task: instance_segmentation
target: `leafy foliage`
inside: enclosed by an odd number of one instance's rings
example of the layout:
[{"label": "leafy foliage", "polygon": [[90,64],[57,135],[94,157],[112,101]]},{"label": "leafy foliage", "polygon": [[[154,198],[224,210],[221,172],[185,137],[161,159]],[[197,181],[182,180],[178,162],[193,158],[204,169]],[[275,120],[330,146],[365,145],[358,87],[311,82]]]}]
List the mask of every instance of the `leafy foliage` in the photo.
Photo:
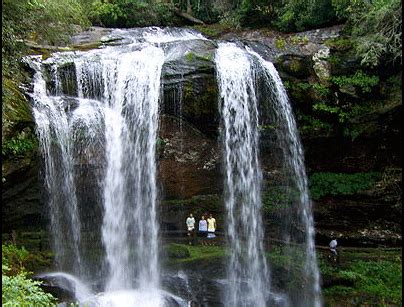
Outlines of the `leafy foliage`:
[{"label": "leafy foliage", "polygon": [[348,115],[348,113],[344,111],[341,107],[337,106],[331,106],[327,104],[324,102],[318,102],[313,105],[313,110],[337,115],[339,122],[342,123],[347,119]]},{"label": "leafy foliage", "polygon": [[[21,43],[21,39],[28,39],[50,44],[63,43],[75,29],[74,25],[88,26],[88,21],[83,13],[80,3],[76,0],[67,0],[63,1],[53,0],[3,0],[3,14],[2,18],[3,26],[3,34],[2,41],[3,45],[2,52],[3,56],[10,60],[9,57],[17,55],[22,51],[23,47]],[[12,64],[7,62],[7,65]]]},{"label": "leafy foliage", "polygon": [[335,12],[332,6],[331,0],[319,0],[315,1],[295,0],[289,0],[283,5],[277,6],[277,20],[275,23],[281,30],[288,31],[302,31],[306,29],[321,26],[336,20]]},{"label": "leafy foliage", "polygon": [[347,85],[351,85],[359,87],[363,93],[369,93],[373,87],[377,85],[379,82],[379,77],[374,75],[368,76],[370,75],[365,74],[362,70],[357,70],[354,75],[348,76],[340,76],[332,77],[331,80],[333,83],[341,87]]},{"label": "leafy foliage", "polygon": [[39,287],[42,282],[34,281],[28,278],[29,273],[25,271],[23,264],[29,254],[25,248],[20,248],[12,244],[2,244],[2,306],[56,306],[56,299],[50,294],[46,293]]},{"label": "leafy foliage", "polygon": [[13,273],[15,274],[20,272],[23,271],[24,267],[24,263],[26,260],[29,254],[27,250],[23,247],[20,248],[13,244],[7,243],[9,244],[3,244],[2,247],[2,264],[6,265],[9,269],[8,268],[9,273]]},{"label": "leafy foliage", "polygon": [[286,187],[282,186],[271,186],[273,187],[268,187],[263,194],[263,200],[262,198],[263,205],[263,209],[268,212],[275,210],[277,210],[291,206],[292,202],[292,198],[291,191],[288,191]]},{"label": "leafy foliage", "polygon": [[96,25],[100,25],[108,27],[119,27],[126,28],[139,26],[162,25],[171,25],[175,23],[176,18],[173,12],[174,10],[174,5],[169,3],[151,3],[140,0],[113,0],[109,1],[95,0],[92,3],[89,15],[90,20]]},{"label": "leafy foliage", "polygon": [[402,61],[402,31],[401,27],[402,23],[402,5],[400,0],[375,0],[370,2],[364,1],[352,1],[347,10],[351,13],[349,17],[348,21],[355,44],[356,53],[361,59],[362,64],[368,66],[377,66],[383,58],[388,61]]},{"label": "leafy foliage", "polygon": [[315,132],[317,136],[321,133],[328,135],[332,132],[333,128],[331,124],[314,117],[308,115],[297,113],[298,120],[303,124],[299,127],[300,134],[304,135],[309,134],[309,135],[314,132]]},{"label": "leafy foliage", "polygon": [[56,306],[56,300],[51,294],[43,292],[43,290],[38,286],[42,283],[27,278],[27,273],[22,272],[14,276],[8,276],[3,274],[8,268],[3,265],[2,286],[2,306]]},{"label": "leafy foliage", "polygon": [[381,173],[377,172],[361,173],[350,174],[338,173],[322,172],[324,173],[315,173],[310,176],[310,191],[312,199],[318,199],[324,196],[329,195],[351,195],[363,190],[365,190],[369,188],[377,182],[381,177]]},{"label": "leafy foliage", "polygon": [[31,134],[26,134],[22,132],[16,136],[10,139],[3,142],[2,149],[2,156],[6,156],[6,157],[22,155],[37,148],[38,144],[38,142],[36,138]]}]

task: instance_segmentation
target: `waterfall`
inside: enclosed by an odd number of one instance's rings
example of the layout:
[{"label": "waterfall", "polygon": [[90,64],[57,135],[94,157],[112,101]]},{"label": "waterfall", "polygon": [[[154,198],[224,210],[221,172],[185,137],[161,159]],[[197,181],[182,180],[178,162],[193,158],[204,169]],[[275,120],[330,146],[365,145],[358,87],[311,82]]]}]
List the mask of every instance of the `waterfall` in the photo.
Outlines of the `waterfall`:
[{"label": "waterfall", "polygon": [[104,182],[104,213],[102,227],[102,240],[105,248],[109,274],[106,290],[110,291],[124,289],[130,289],[135,286],[157,288],[159,284],[158,249],[158,231],[156,203],[157,199],[155,150],[157,134],[158,116],[158,105],[160,90],[160,78],[164,57],[163,49],[148,45],[140,50],[130,50],[125,51],[109,48],[108,52],[90,54],[75,61],[79,96],[100,99],[105,104],[105,138],[106,168]]},{"label": "waterfall", "polygon": [[248,50],[259,62],[263,70],[264,80],[276,99],[272,99],[274,109],[279,119],[278,136],[278,140],[282,149],[285,162],[284,163],[285,170],[290,174],[294,187],[297,191],[298,197],[297,205],[299,222],[303,225],[305,237],[304,241],[305,247],[305,264],[303,272],[304,278],[304,291],[298,294],[298,298],[300,306],[322,306],[322,301],[320,283],[320,275],[317,262],[314,238],[315,233],[311,201],[309,196],[308,183],[304,162],[304,155],[299,135],[296,124],[286,91],[276,69],[272,63],[263,59],[260,55],[251,50]]},{"label": "waterfall", "polygon": [[[220,93],[223,126],[221,135],[223,144],[225,177],[225,204],[227,211],[227,234],[230,247],[228,269],[228,278],[229,286],[226,296],[226,301],[235,306],[247,306],[288,305],[297,303],[303,306],[322,306],[320,276],[317,264],[314,241],[314,225],[302,150],[295,121],[288,98],[279,76],[273,64],[248,48],[245,50],[232,43],[220,43],[215,56]],[[263,79],[263,87],[271,93],[271,104],[279,123],[277,134],[279,145],[282,149],[285,175],[291,177],[291,187],[286,191],[297,190],[296,215],[294,222],[303,225],[305,235],[303,252],[306,264],[295,283],[301,283],[302,293],[297,293],[296,286],[281,290],[283,294],[275,294],[272,290],[269,271],[265,260],[263,244],[263,230],[261,212],[261,196],[262,176],[259,162],[258,103],[261,99],[257,93],[258,81]],[[286,252],[290,262],[296,261],[287,244]],[[288,230],[284,237],[298,237],[293,230]],[[292,218],[287,216],[283,222],[289,226]]]},{"label": "waterfall", "polygon": [[[167,59],[164,52],[171,49],[171,57],[180,61],[186,54],[186,48],[171,48],[175,41],[206,40],[203,36],[188,30],[147,29],[114,30],[111,37],[122,39],[122,44],[109,46],[84,52],[80,51],[57,53],[43,61],[38,57],[30,57],[30,63],[35,71],[32,98],[33,109],[43,162],[44,182],[50,214],[50,225],[58,270],[73,274],[88,287],[82,303],[104,306],[144,306],[146,302],[151,306],[183,305],[183,300],[164,291],[164,280],[160,281],[158,203],[156,149],[163,64]],[[220,135],[223,151],[225,224],[229,256],[228,260],[224,302],[225,306],[322,306],[320,279],[314,244],[314,224],[302,147],[290,104],[280,78],[273,64],[251,50],[233,43],[218,43],[214,58],[219,91],[219,106],[221,117]],[[262,106],[272,112],[269,118],[277,120],[275,148],[279,146],[286,193],[292,200],[279,220],[283,227],[278,234],[286,242],[283,256],[288,265],[277,275],[271,271],[264,244],[263,191],[267,178],[260,165],[260,125],[262,121]],[[182,122],[182,98],[186,89],[180,84],[175,93],[179,103],[173,106],[173,113],[179,117],[179,135],[186,135]],[[180,140],[181,154],[184,147]]]},{"label": "waterfall", "polygon": [[53,245],[55,252],[56,267],[78,274],[81,268],[81,260],[79,248],[80,242],[80,225],[74,180],[73,175],[73,168],[72,145],[69,136],[70,132],[70,128],[67,116],[64,110],[65,105],[63,99],[59,96],[47,96],[46,85],[41,68],[38,63],[34,63],[36,70],[33,83],[33,112],[36,123],[36,130],[41,145],[40,149],[44,159],[44,179],[50,211],[51,230],[53,234]]},{"label": "waterfall", "polygon": [[263,231],[261,215],[261,186],[262,176],[258,158],[258,116],[254,66],[249,56],[244,50],[231,43],[220,43],[216,53],[215,59],[220,92],[222,118],[223,122],[222,135],[224,151],[225,185],[225,204],[227,211],[227,231],[230,257],[228,267],[228,279],[230,284],[226,297],[226,302],[231,306],[265,306],[270,289],[268,271],[263,249]]}]

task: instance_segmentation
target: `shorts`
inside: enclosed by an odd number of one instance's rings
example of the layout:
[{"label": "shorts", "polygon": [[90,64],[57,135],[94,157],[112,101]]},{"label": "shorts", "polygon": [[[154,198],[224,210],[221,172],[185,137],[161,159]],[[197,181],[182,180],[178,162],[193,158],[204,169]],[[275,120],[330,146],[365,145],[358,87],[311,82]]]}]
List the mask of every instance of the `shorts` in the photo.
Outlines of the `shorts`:
[{"label": "shorts", "polygon": [[206,237],[207,235],[207,231],[199,231],[199,236],[202,237]]},{"label": "shorts", "polygon": [[208,232],[207,237],[208,239],[212,239],[216,237],[216,236],[214,232]]}]

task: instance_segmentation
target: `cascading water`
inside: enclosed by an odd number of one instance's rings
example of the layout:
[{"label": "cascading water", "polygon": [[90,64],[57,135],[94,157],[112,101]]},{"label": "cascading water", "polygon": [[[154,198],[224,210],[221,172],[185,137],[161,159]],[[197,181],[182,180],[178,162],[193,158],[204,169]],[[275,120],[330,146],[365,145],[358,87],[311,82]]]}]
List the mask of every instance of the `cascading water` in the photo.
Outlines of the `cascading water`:
[{"label": "cascading water", "polygon": [[265,80],[275,97],[272,101],[281,126],[278,129],[278,139],[283,152],[285,168],[287,172],[290,172],[294,187],[297,189],[298,199],[297,203],[298,215],[304,228],[305,240],[304,238],[305,250],[305,264],[303,272],[305,281],[304,290],[298,295],[300,306],[322,306],[322,301],[320,283],[320,275],[317,262],[314,239],[315,231],[312,210],[312,206],[309,195],[307,176],[305,170],[303,149],[300,140],[296,124],[286,91],[276,69],[272,63],[263,59],[260,55],[253,51],[249,50],[249,53],[256,57],[263,69]]},{"label": "cascading water", "polygon": [[80,222],[78,214],[77,202],[73,174],[73,162],[71,144],[69,137],[70,129],[67,116],[64,110],[64,101],[58,96],[51,97],[47,96],[45,83],[40,66],[35,63],[37,70],[34,80],[33,103],[33,112],[37,126],[36,130],[41,144],[41,151],[45,161],[44,170],[44,179],[48,194],[47,195],[51,213],[50,217],[53,236],[53,244],[55,252],[56,266],[70,272],[79,274],[81,267],[81,259],[79,250],[80,240]]},{"label": "cascading water", "polygon": [[[181,299],[161,290],[158,240],[159,226],[157,218],[156,146],[162,73],[166,48],[171,50],[170,61],[181,53],[184,58],[186,47],[167,47],[175,40],[207,39],[187,31],[173,32],[156,28],[113,31],[113,36],[124,38],[122,44],[84,52],[69,52],[56,54],[44,61],[34,57],[31,63],[36,72],[34,79],[33,108],[42,151],[54,246],[58,269],[72,273],[82,280],[99,285],[90,290],[106,292],[96,295],[87,295],[84,304],[104,306],[141,306],[147,303],[152,306],[166,305],[168,296],[175,306],[184,304]],[[219,43],[215,56],[216,71],[219,85],[222,126],[223,163],[225,171],[224,186],[229,257],[224,306],[320,306],[322,302],[314,244],[314,229],[302,150],[291,108],[281,81],[273,65],[254,52],[232,43]],[[296,217],[303,226],[305,266],[298,279],[302,290],[297,300],[293,293],[297,288],[284,289],[272,281],[264,250],[264,231],[261,213],[263,176],[259,160],[259,130],[261,95],[258,85],[262,83],[270,93],[272,109],[280,124],[277,134],[283,156],[285,173],[292,177],[291,184],[298,193]],[[88,169],[81,176],[91,175],[94,198],[90,200],[78,194],[83,185],[75,175],[82,171],[84,164]],[[90,261],[92,241],[96,242],[101,261],[95,265]],[[180,102],[175,113],[179,118],[182,114],[182,82],[179,91]],[[182,125],[180,117],[180,133],[182,136]],[[93,219],[98,215],[100,220]]]},{"label": "cascading water", "polygon": [[222,134],[224,150],[225,186],[225,203],[227,211],[227,232],[230,248],[230,259],[228,267],[228,279],[230,284],[226,297],[226,302],[231,306],[266,306],[270,289],[267,266],[263,251],[263,231],[260,211],[261,207],[261,186],[262,176],[258,159],[258,116],[254,69],[253,64],[245,51],[230,43],[220,44],[215,57],[222,106],[221,111],[223,122],[223,130]]},{"label": "cascading water", "polygon": [[[215,60],[216,61],[222,107],[223,129],[222,135],[224,148],[225,186],[225,198],[227,213],[227,231],[230,247],[230,260],[228,266],[228,280],[230,285],[225,300],[235,306],[256,306],[300,304],[302,306],[321,306],[320,276],[317,264],[314,241],[314,229],[306,175],[303,160],[303,153],[297,131],[296,125],[286,93],[276,69],[271,62],[266,61],[259,55],[248,48],[244,50],[231,43],[222,43],[217,50]],[[258,157],[258,100],[256,79],[264,77],[264,85],[271,93],[273,106],[280,123],[278,134],[279,145],[282,149],[286,173],[290,174],[293,184],[298,193],[297,216],[304,228],[305,237],[304,244],[305,265],[303,270],[302,287],[304,291],[298,295],[298,303],[296,299],[296,287],[289,291],[282,289],[283,295],[271,293],[271,284],[262,246],[263,234],[261,212],[261,185],[262,177]],[[286,236],[293,236],[290,232]]]},{"label": "cascading water", "polygon": [[158,288],[159,283],[158,250],[158,227],[156,213],[157,190],[156,185],[155,144],[157,136],[158,108],[161,69],[164,61],[163,49],[151,46],[147,46],[140,50],[108,50],[108,52],[98,53],[75,61],[79,96],[99,98],[105,105],[105,133],[106,169],[104,183],[104,215],[102,227],[102,238],[106,252],[106,258],[109,268],[109,277],[106,287],[108,291],[133,288],[135,284],[140,287]]},{"label": "cascading water", "polygon": [[[99,231],[100,242],[103,246],[107,277],[102,277],[105,291],[102,295],[87,299],[85,303],[95,303],[104,306],[132,306],[146,304],[150,306],[162,306],[167,299],[182,305],[183,301],[179,298],[160,290],[157,206],[156,163],[155,158],[158,123],[161,72],[165,56],[162,48],[154,45],[178,40],[203,39],[186,30],[179,34],[154,28],[139,31],[114,31],[115,35],[123,35],[129,43],[87,52],[59,53],[41,63],[40,59],[29,60],[36,72],[34,85],[33,106],[41,148],[45,163],[45,178],[49,199],[51,222],[57,261],[60,269],[76,274],[83,280],[89,281],[100,274],[94,274],[94,264],[85,270],[81,268],[80,247],[85,245],[81,239],[81,221],[77,204],[75,174],[85,165],[102,169],[103,179],[97,178],[95,185],[103,205],[101,227],[90,227],[86,234],[94,239],[95,232]],[[44,75],[45,70],[50,77],[47,84]],[[68,266],[61,260],[75,261]],[[92,170],[92,175],[96,177],[99,172]],[[101,277],[104,269],[100,266]],[[91,204],[80,204],[85,207]]]}]

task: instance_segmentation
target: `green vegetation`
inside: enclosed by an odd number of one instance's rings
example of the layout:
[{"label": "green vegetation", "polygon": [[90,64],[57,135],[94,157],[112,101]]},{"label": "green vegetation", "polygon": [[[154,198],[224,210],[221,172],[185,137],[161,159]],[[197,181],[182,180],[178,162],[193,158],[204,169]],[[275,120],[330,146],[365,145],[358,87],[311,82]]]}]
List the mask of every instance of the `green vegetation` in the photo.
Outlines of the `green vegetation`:
[{"label": "green vegetation", "polygon": [[28,152],[32,151],[38,147],[38,141],[35,137],[34,135],[21,132],[16,136],[8,140],[5,140],[2,145],[2,156],[7,157],[24,155]]},{"label": "green vegetation", "polygon": [[333,38],[329,39],[325,41],[325,45],[332,49],[340,51],[343,51],[348,50],[353,47],[353,45],[352,40],[346,37],[345,37],[339,36],[341,37]]},{"label": "green vegetation", "polygon": [[313,105],[313,110],[337,115],[338,119],[338,121],[342,123],[347,119],[348,115],[348,113],[344,112],[342,108],[338,106],[331,106],[324,102],[319,102],[314,104]]},{"label": "green vegetation", "polygon": [[361,58],[361,64],[368,66],[375,66],[380,64],[381,60],[388,62],[392,62],[396,61],[401,63],[402,57],[401,49],[402,49],[401,31],[402,15],[402,4],[400,0],[375,0],[370,2],[364,1],[351,1],[346,11],[350,13],[348,18],[347,27],[350,31],[355,45],[356,54]]},{"label": "green vegetation", "polygon": [[[319,265],[323,280],[328,280],[327,284],[323,289],[326,306],[333,306],[337,304],[361,306],[399,306],[402,302],[402,290],[401,249],[378,249],[340,250],[340,265],[328,262],[326,255],[327,251],[323,254],[319,252]],[[213,262],[224,261],[227,249],[223,246],[207,246],[197,245],[193,246],[171,243],[166,246],[167,250],[183,251],[187,257],[170,256],[171,260],[183,265],[196,265],[200,268]],[[272,246],[271,250],[265,254],[272,269],[278,272],[285,270],[298,272],[304,269],[304,255],[299,248],[290,247],[286,250],[284,246]],[[301,275],[291,278],[292,282],[286,286],[294,287],[294,283]],[[290,270],[290,266],[294,266],[294,270]]]},{"label": "green vegetation", "polygon": [[64,44],[72,33],[81,27],[87,27],[89,23],[78,0],[68,0],[64,1],[54,0],[4,0],[2,10],[3,33],[2,38],[2,93],[3,129],[3,147],[2,154],[19,154],[34,147],[34,141],[17,136],[13,133],[9,133],[15,125],[32,121],[31,113],[27,102],[19,86],[22,82],[29,80],[20,62],[21,57],[29,53],[29,48],[25,45],[25,41],[32,41],[42,44]]},{"label": "green vegetation", "polygon": [[298,113],[300,114],[297,114],[298,119],[302,124],[299,128],[300,133],[303,135],[309,135],[313,134],[313,131],[317,136],[320,135],[328,135],[333,131],[333,127],[332,124],[326,122],[312,116],[302,114]]},{"label": "green vegetation", "polygon": [[275,44],[276,48],[281,49],[279,50],[283,50],[284,49],[286,45],[286,41],[285,39],[280,37],[281,38],[276,38],[275,40]]},{"label": "green vegetation", "polygon": [[192,62],[198,59],[200,60],[207,61],[211,61],[211,56],[202,56],[198,54],[196,54],[192,52],[186,52],[185,57],[187,61]]},{"label": "green vegetation", "polygon": [[337,303],[346,302],[346,304],[360,306],[389,306],[393,305],[399,307],[402,303],[402,287],[401,250],[370,249],[365,252],[349,251],[341,251],[341,265],[336,265],[328,264],[324,258],[320,258],[320,268],[324,278],[332,280],[331,285],[323,289],[325,299],[331,306]]},{"label": "green vegetation", "polygon": [[374,75],[368,75],[361,70],[357,70],[354,75],[348,76],[336,76],[331,78],[331,81],[335,84],[341,87],[346,86],[355,86],[359,88],[362,92],[363,93],[369,93],[372,89],[374,87],[379,83],[379,77]]},{"label": "green vegetation", "polygon": [[89,14],[89,18],[94,25],[99,25],[109,27],[119,27],[124,28],[157,25],[172,25],[178,22],[174,14],[174,3],[165,3],[153,1],[129,0],[114,0],[108,1],[96,0],[91,3]]},{"label": "green vegetation", "polygon": [[25,248],[19,248],[11,244],[2,244],[2,306],[56,306],[56,299],[51,295],[45,292],[39,287],[42,282],[34,281],[29,278],[30,273],[25,271],[24,263],[27,261],[29,254]]},{"label": "green vegetation", "polygon": [[268,212],[277,211],[291,206],[292,202],[292,197],[295,195],[284,186],[271,186],[266,189],[263,193],[262,198],[262,202],[264,211]]},{"label": "green vegetation", "polygon": [[381,178],[382,174],[378,172],[360,173],[351,174],[337,173],[324,172],[322,173],[313,173],[310,177],[309,182],[311,197],[314,199],[318,199],[325,196],[330,195],[351,195],[356,193],[370,188]]},{"label": "green vegetation", "polygon": [[277,10],[277,18],[274,24],[280,29],[284,31],[302,31],[308,28],[318,27],[336,21],[336,16],[330,0],[326,0],[312,1],[308,2],[304,0],[290,0],[285,2],[283,6],[279,6]]},{"label": "green vegetation", "polygon": [[[222,246],[213,246],[191,245],[171,243],[166,246],[168,255],[171,259],[175,259],[177,263],[181,263],[207,260],[213,258],[215,259],[219,257],[224,257],[226,254],[226,249]],[[198,240],[198,238],[195,239]]]}]

